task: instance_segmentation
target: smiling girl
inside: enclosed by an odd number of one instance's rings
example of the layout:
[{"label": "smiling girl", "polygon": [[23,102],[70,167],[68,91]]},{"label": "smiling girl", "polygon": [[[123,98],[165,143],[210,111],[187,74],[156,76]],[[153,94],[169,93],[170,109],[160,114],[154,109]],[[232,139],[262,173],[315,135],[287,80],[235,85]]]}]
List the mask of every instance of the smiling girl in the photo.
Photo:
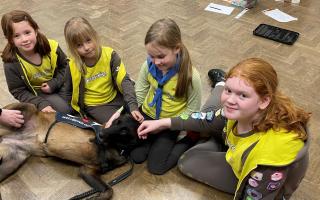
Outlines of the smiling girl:
[{"label": "smiling girl", "polygon": [[[138,136],[143,137],[149,137],[158,131],[169,128],[173,130],[186,130],[212,132],[212,137],[209,141],[197,145],[184,153],[179,160],[179,168],[181,172],[190,177],[220,190],[233,194],[235,199],[288,199],[297,188],[305,174],[308,164],[308,147],[309,141],[307,131],[307,124],[310,118],[310,114],[294,104],[291,100],[279,91],[277,73],[270,64],[260,58],[250,58],[239,63],[227,73],[224,91],[221,96],[222,109],[201,114],[203,118],[187,117],[166,118],[154,121],[144,121],[138,129]],[[224,143],[217,145],[217,137],[223,138]],[[221,148],[227,146],[227,151]]]},{"label": "smiling girl", "polygon": [[58,94],[64,82],[64,75],[66,66],[68,65],[66,57],[56,41],[47,39],[39,30],[37,23],[32,18],[29,14],[23,11],[15,10],[2,15],[1,24],[3,33],[8,42],[1,55],[4,66],[5,75],[9,91],[15,98],[21,102],[25,102],[34,104],[40,110],[44,112],[53,112],[58,111],[67,113],[70,112],[69,106]]},{"label": "smiling girl", "polygon": [[[188,51],[182,41],[179,27],[172,19],[167,18],[159,20],[152,24],[147,33],[145,39],[145,46],[148,56],[146,62],[142,65],[136,87],[136,91],[138,102],[141,106],[141,109],[145,119],[158,119],[168,117],[175,117],[181,115],[187,115],[200,109],[201,101],[201,82],[199,73],[192,65]],[[131,156],[136,163],[141,163],[147,159],[147,164],[149,172],[156,174],[162,174],[175,166],[180,155],[191,146],[194,141],[189,136],[176,143],[180,131],[174,131],[166,130],[143,141],[141,145],[132,151]]]}]

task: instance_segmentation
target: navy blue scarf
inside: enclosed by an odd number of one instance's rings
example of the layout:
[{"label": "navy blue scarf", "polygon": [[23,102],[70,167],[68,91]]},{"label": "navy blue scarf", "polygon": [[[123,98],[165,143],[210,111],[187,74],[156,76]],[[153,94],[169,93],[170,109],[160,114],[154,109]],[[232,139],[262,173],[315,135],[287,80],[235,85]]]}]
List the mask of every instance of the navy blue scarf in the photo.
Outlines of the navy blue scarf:
[{"label": "navy blue scarf", "polygon": [[162,106],[162,99],[163,87],[166,83],[169,80],[178,72],[180,61],[180,57],[178,53],[175,65],[164,75],[163,75],[161,69],[160,71],[152,61],[150,57],[147,58],[147,63],[149,68],[149,72],[158,83],[158,87],[154,96],[154,98],[151,103],[147,104],[151,107],[153,107],[156,103],[156,119],[159,119],[160,114]]}]

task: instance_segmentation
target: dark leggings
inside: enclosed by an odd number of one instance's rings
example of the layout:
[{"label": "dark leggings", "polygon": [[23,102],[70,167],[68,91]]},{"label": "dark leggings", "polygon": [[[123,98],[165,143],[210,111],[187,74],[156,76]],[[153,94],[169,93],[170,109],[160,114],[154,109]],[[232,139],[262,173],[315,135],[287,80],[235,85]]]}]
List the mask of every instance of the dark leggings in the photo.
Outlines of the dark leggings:
[{"label": "dark leggings", "polygon": [[[184,174],[200,182],[204,183],[222,191],[233,194],[235,193],[236,187],[238,181],[232,170],[231,166],[227,163],[225,157],[226,153],[224,149],[224,144],[220,143],[212,137],[207,142],[199,144],[193,147],[184,153],[181,157],[178,163],[179,170]],[[204,111],[206,111],[220,107],[220,97],[223,90],[223,86],[216,86],[211,92],[207,100],[202,109]]]},{"label": "dark leggings", "polygon": [[[181,131],[177,131],[165,130],[156,134],[149,134],[147,140],[141,140],[141,144],[131,152],[131,157],[135,163],[141,163],[147,160],[147,167],[150,173],[158,175],[162,175],[163,174],[172,168],[176,165],[179,158],[185,151],[193,145],[193,141],[189,138],[185,137],[177,142],[177,138],[180,132]],[[141,112],[147,120],[153,120],[142,112]]]},{"label": "dark leggings", "polygon": [[86,106],[85,108],[85,112],[88,116],[88,117],[101,124],[102,124],[108,121],[113,114],[122,106],[126,104],[125,103],[123,99],[123,96],[118,94],[115,98],[115,99],[108,103],[102,105],[94,106]]},{"label": "dark leggings", "polygon": [[50,102],[51,105],[53,109],[59,112],[66,113],[71,113],[72,109],[71,108],[68,104],[59,94],[55,93],[51,94],[47,94],[39,92],[38,91],[38,95]]},{"label": "dark leggings", "polygon": [[238,180],[234,174],[230,165],[227,163],[225,158],[226,152],[222,151],[222,145],[218,143],[212,138],[204,143],[196,145],[184,153],[181,157],[178,163],[179,170],[184,174],[191,178],[203,183],[207,184],[215,188],[228,193],[234,194]]}]

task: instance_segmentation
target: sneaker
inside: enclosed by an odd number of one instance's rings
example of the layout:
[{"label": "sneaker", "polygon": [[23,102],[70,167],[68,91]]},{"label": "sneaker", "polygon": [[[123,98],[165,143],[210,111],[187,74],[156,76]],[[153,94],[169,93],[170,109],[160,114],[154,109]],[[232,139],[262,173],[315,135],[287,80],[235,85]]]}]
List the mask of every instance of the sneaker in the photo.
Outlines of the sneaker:
[{"label": "sneaker", "polygon": [[223,70],[219,69],[212,69],[208,71],[208,76],[211,82],[211,86],[214,88],[216,84],[216,83],[225,81],[225,74],[226,74]]}]

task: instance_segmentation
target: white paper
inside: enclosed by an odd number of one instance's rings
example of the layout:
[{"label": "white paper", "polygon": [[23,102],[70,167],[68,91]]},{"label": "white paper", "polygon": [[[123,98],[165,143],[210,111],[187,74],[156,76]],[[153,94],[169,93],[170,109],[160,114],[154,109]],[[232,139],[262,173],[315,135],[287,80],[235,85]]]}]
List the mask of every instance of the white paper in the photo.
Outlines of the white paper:
[{"label": "white paper", "polygon": [[209,11],[223,14],[230,15],[234,9],[234,7],[230,7],[217,4],[211,3],[204,9],[207,11]]},{"label": "white paper", "polygon": [[298,20],[298,18],[293,17],[285,13],[278,9],[273,9],[275,10],[266,10],[262,11],[264,14],[280,22],[289,22],[294,20]]}]

